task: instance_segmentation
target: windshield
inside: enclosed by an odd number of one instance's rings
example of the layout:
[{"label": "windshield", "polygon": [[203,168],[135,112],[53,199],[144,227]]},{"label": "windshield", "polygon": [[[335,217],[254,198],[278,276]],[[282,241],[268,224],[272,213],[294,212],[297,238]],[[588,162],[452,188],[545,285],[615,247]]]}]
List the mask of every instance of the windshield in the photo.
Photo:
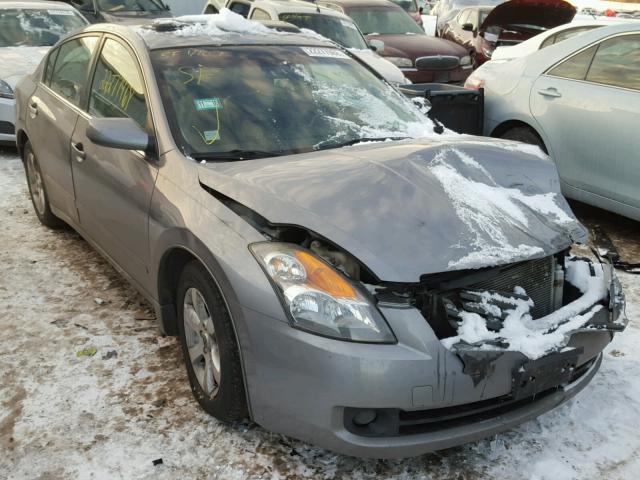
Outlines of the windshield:
[{"label": "windshield", "polygon": [[176,143],[187,156],[212,159],[237,152],[258,153],[266,156],[326,149],[370,139],[417,137],[433,134],[432,123],[408,99],[341,50],[330,48],[287,46],[234,46],[168,49],[152,52],[152,59],[162,98]]},{"label": "windshield", "polygon": [[111,13],[124,12],[129,12],[133,11],[140,12],[146,11],[155,12],[165,10],[161,2],[157,0],[99,0],[97,2],[99,10]]},{"label": "windshield", "polygon": [[348,13],[365,35],[372,34],[424,34],[424,30],[404,11],[396,8],[376,7],[366,7],[362,8],[351,8]]},{"label": "windshield", "polygon": [[362,49],[368,49],[367,45],[363,37],[353,22],[349,20],[318,14],[296,13],[284,13],[279,15],[280,20],[291,23],[301,28],[306,28],[314,31],[326,37],[347,48]]},{"label": "windshield", "polygon": [[54,44],[62,37],[86,26],[87,22],[72,9],[57,9],[40,10],[32,9],[0,9],[0,47],[17,46],[50,46]]},{"label": "windshield", "polygon": [[418,12],[418,6],[416,0],[391,0],[393,4],[394,3],[402,8],[406,11],[411,13],[415,13]]}]

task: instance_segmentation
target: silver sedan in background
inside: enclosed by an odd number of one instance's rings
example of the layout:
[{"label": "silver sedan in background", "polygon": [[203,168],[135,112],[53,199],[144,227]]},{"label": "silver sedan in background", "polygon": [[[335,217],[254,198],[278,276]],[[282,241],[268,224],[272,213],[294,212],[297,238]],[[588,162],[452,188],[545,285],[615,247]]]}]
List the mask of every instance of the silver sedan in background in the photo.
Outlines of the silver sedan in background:
[{"label": "silver sedan in background", "polygon": [[640,221],[640,138],[638,131],[640,124],[640,24],[630,23],[597,28],[507,63],[489,62],[472,74],[466,82],[467,88],[485,88],[485,134],[538,145],[554,159],[560,175],[563,193],[569,197]]},{"label": "silver sedan in background", "polygon": [[0,143],[15,144],[15,111],[14,88],[24,76],[33,72],[49,49],[53,45],[61,38],[87,25],[88,21],[73,7],[60,2],[46,1],[0,1]]}]

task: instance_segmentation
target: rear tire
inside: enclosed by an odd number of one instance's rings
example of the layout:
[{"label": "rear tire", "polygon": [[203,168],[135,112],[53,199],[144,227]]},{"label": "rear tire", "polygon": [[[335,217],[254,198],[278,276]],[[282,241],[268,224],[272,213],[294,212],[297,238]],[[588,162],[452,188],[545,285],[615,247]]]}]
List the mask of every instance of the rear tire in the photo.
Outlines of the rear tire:
[{"label": "rear tire", "polygon": [[199,262],[193,260],[185,266],[180,277],[177,292],[178,329],[188,376],[192,391],[199,404],[208,413],[222,421],[232,421],[244,418],[248,415],[243,376],[239,352],[231,319],[222,295],[212,278]]},{"label": "rear tire", "polygon": [[30,141],[27,141],[23,150],[23,160],[25,168],[30,195],[36,215],[41,223],[49,228],[56,229],[65,227],[65,223],[52,213],[43,176],[40,167],[39,163],[32,148]]},{"label": "rear tire", "polygon": [[500,135],[500,138],[517,141],[538,146],[545,154],[549,154],[544,143],[537,133],[530,128],[523,126],[519,126],[507,130]]}]

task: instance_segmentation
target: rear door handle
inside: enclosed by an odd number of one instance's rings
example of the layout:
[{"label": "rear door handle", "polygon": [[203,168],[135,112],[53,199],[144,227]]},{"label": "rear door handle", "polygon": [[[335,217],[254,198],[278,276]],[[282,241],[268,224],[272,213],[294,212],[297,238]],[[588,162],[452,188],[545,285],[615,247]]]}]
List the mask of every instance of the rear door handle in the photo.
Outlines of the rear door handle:
[{"label": "rear door handle", "polygon": [[543,96],[557,98],[562,96],[562,95],[556,88],[550,87],[546,89],[539,90],[538,93]]},{"label": "rear door handle", "polygon": [[35,102],[33,102],[29,104],[29,109],[31,117],[34,118],[38,115],[38,104]]},{"label": "rear door handle", "polygon": [[83,144],[81,143],[71,143],[72,147],[75,152],[75,156],[76,160],[78,163],[82,163],[86,158],[86,153],[84,150]]}]

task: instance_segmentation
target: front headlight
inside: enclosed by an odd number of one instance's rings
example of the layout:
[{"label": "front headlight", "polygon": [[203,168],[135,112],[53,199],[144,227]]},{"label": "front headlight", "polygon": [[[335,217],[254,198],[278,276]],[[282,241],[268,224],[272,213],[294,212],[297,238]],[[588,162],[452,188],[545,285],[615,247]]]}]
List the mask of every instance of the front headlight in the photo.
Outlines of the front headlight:
[{"label": "front headlight", "polygon": [[328,337],[359,342],[395,343],[396,339],[382,315],[372,303],[365,291],[332,266],[308,250],[293,244],[265,242],[250,245],[250,249],[274,285],[293,326],[302,330]]},{"label": "front headlight", "polygon": [[482,47],[482,51],[485,57],[489,59],[491,59],[493,52],[495,49],[495,47],[491,46],[487,46],[483,45]]},{"label": "front headlight", "polygon": [[463,57],[460,60],[460,66],[464,67],[472,65],[471,64],[471,57],[468,55]]},{"label": "front headlight", "polygon": [[9,84],[3,80],[0,80],[0,98],[4,98],[13,99],[15,98],[13,90]]},{"label": "front headlight", "polygon": [[384,58],[392,63],[398,67],[403,68],[412,67],[414,62],[410,59],[405,57],[382,57]]}]

